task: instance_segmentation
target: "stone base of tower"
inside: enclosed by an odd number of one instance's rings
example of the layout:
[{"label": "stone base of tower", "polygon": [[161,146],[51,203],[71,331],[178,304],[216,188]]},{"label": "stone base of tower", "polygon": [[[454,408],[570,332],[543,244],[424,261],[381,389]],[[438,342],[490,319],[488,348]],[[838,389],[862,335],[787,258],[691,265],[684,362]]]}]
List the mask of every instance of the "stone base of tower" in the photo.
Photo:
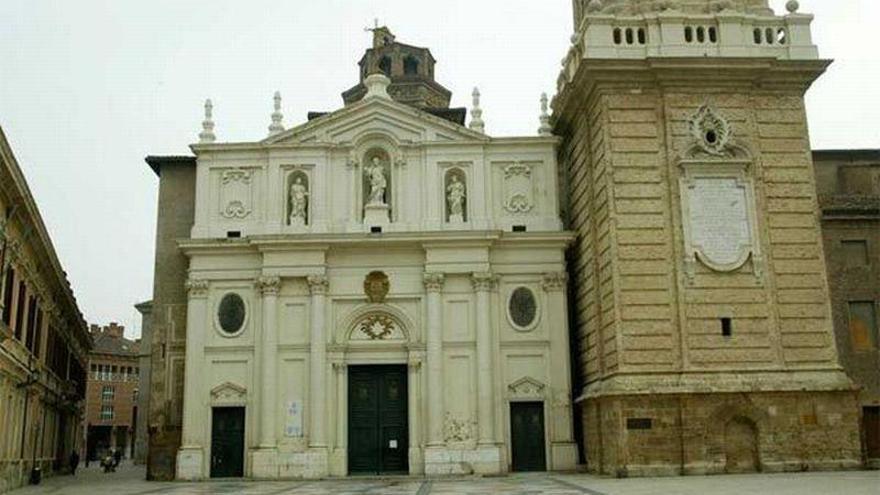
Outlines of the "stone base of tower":
[{"label": "stone base of tower", "polygon": [[591,473],[621,477],[718,474],[725,473],[855,469],[861,467],[859,420],[856,392],[852,391],[789,392],[701,393],[685,394],[597,396],[585,399],[581,408],[588,468]]}]

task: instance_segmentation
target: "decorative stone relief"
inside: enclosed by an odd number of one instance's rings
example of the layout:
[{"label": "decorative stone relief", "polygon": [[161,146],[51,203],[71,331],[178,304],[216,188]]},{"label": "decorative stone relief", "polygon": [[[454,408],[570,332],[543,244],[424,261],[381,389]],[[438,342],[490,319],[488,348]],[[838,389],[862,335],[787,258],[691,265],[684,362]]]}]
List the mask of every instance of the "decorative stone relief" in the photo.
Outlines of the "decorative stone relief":
[{"label": "decorative stone relief", "polygon": [[388,277],[383,271],[372,271],[365,278],[363,287],[368,300],[371,303],[384,303],[387,295],[390,289],[390,282]]},{"label": "decorative stone relief", "polygon": [[691,134],[696,143],[705,153],[715,156],[728,156],[729,152],[728,148],[732,134],[732,129],[728,121],[719,114],[710,104],[705,104],[698,109],[697,113],[691,117],[689,125]]},{"label": "decorative stone relief", "polygon": [[277,276],[261,276],[256,280],[255,285],[261,292],[263,294],[276,294],[279,292],[281,284],[281,278]]},{"label": "decorative stone relief", "polygon": [[207,296],[209,285],[208,281],[200,279],[188,279],[185,284],[188,294],[190,298],[202,298]]},{"label": "decorative stone relief", "polygon": [[705,103],[690,119],[691,145],[680,165],[682,172],[680,183],[685,254],[685,273],[691,282],[695,275],[697,259],[712,270],[719,272],[732,272],[742,267],[752,257],[755,275],[761,279],[762,263],[756,236],[757,222],[753,181],[749,175],[751,162],[747,151],[733,142],[733,130],[725,118],[710,105]]},{"label": "decorative stone relief", "polygon": [[508,213],[517,214],[524,214],[530,212],[534,207],[533,196],[532,173],[531,166],[518,162],[509,165],[504,168],[504,202],[503,207]]},{"label": "decorative stone relief", "polygon": [[247,389],[243,386],[230,382],[226,382],[213,388],[210,392],[211,400],[213,404],[223,404],[238,405],[246,403],[247,397]]},{"label": "decorative stone relief", "polygon": [[530,377],[523,377],[508,385],[508,391],[510,398],[517,399],[538,399],[543,398],[544,395],[545,385],[539,381]]},{"label": "decorative stone relief", "polygon": [[350,340],[354,341],[361,340],[401,340],[405,339],[404,334],[400,327],[394,319],[387,314],[375,313],[367,316],[358,323],[350,336]]},{"label": "decorative stone relief", "polygon": [[444,440],[447,442],[466,442],[472,440],[477,426],[475,421],[458,418],[447,412],[444,417]]},{"label": "decorative stone relief", "polygon": [[329,289],[329,280],[326,276],[322,275],[309,275],[306,279],[311,294],[326,294]]},{"label": "decorative stone relief", "polygon": [[566,272],[549,272],[542,275],[542,287],[546,292],[563,291],[567,286],[567,282],[568,276]]},{"label": "decorative stone relief", "polygon": [[442,273],[434,273],[426,272],[423,276],[423,282],[427,292],[438,292],[442,291],[445,281],[445,275]]},{"label": "decorative stone relief", "polygon": [[491,291],[497,289],[498,276],[488,272],[482,273],[473,273],[471,279],[472,284],[475,291]]},{"label": "decorative stone relief", "polygon": [[243,219],[250,215],[252,211],[251,205],[252,201],[252,172],[238,168],[224,171],[221,176],[221,209],[220,213],[224,218],[231,219]]}]

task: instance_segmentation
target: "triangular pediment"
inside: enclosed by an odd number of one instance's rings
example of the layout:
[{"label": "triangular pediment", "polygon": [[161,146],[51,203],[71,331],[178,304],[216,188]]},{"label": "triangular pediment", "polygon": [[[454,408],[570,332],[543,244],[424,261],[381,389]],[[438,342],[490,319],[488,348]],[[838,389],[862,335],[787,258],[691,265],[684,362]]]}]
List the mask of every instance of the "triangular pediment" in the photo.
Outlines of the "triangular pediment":
[{"label": "triangular pediment", "polygon": [[525,398],[539,397],[543,395],[545,384],[533,378],[525,376],[508,385],[509,394],[514,397]]},{"label": "triangular pediment", "polygon": [[353,145],[363,136],[381,134],[393,137],[396,142],[403,144],[450,141],[469,142],[489,140],[487,136],[418,109],[385,98],[369,97],[354,104],[331,113],[316,118],[309,122],[268,138],[261,143],[268,146],[304,144],[310,143],[321,144],[331,144],[341,146]]}]

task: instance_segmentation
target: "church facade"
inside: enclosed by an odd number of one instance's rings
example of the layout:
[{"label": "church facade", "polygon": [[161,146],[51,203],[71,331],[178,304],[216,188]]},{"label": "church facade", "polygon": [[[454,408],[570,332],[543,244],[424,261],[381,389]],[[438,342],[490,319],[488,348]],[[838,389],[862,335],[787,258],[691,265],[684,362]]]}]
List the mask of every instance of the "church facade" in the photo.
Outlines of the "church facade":
[{"label": "church facade", "polygon": [[[549,136],[490,138],[478,123],[462,126],[463,111],[435,106],[442,88],[433,81],[430,53],[397,43],[381,28],[364,64],[379,68],[377,72],[362,71],[363,95],[339,110],[285,131],[277,112],[267,138],[257,143],[215,143],[209,107],[200,143],[196,145],[194,219],[190,236],[177,244],[188,260],[181,444],[175,471],[178,479],[238,476],[261,478],[313,478],[361,473],[492,474],[517,469],[573,470],[578,458],[572,432],[565,252],[573,236],[563,230],[558,208],[556,151],[559,139]],[[406,103],[394,99],[396,70],[410,71],[401,90],[410,96]]]},{"label": "church facade", "polygon": [[573,0],[575,30],[548,116],[545,98],[537,136],[497,138],[486,135],[476,89],[468,125],[466,109],[449,107],[451,93],[434,80],[434,59],[427,49],[399,43],[387,28],[375,28],[373,45],[359,62],[360,83],[343,93],[344,108],[331,113],[310,113],[308,122],[285,130],[277,93],[268,138],[255,143],[217,142],[210,100],[194,156],[147,157],[160,179],[155,281],[152,308],[148,478],[193,480],[213,477],[312,478],[368,473],[453,474],[573,469],[583,460],[594,473],[625,476],[848,468],[860,465],[858,391],[838,363],[803,94],[827,66],[810,39],[811,18],[792,0],[785,15],[776,15],[764,0]]}]

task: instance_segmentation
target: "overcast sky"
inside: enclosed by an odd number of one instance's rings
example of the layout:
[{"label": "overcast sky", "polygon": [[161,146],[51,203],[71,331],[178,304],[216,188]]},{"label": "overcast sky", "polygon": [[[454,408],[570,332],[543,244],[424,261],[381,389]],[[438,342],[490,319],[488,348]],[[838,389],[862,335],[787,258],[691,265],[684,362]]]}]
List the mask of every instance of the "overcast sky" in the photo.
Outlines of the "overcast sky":
[{"label": "overcast sky", "polygon": [[[492,135],[534,134],[538,125],[539,95],[543,90],[551,94],[572,28],[570,0],[447,0],[428,2],[405,0],[148,0],[0,0],[0,121],[28,181],[86,319],[94,323],[123,322],[129,336],[139,335],[140,320],[133,304],[152,298],[157,179],[142,160],[147,154],[189,154],[188,144],[197,140],[205,97],[214,99],[218,140],[259,140],[266,135],[274,90],[282,91],[286,126],[302,123],[308,111],[329,111],[341,107],[340,93],[357,82],[357,62],[372,40],[364,30],[376,18],[391,28],[402,42],[430,48],[438,62],[435,78],[453,92],[453,106],[469,106],[472,86],[480,86],[487,130]],[[823,56],[837,61],[807,95],[813,148],[880,148],[880,58],[875,37],[880,20],[880,3],[875,0],[801,0],[802,11],[816,13],[813,34]],[[777,12],[783,12],[784,0],[771,1]]]}]

